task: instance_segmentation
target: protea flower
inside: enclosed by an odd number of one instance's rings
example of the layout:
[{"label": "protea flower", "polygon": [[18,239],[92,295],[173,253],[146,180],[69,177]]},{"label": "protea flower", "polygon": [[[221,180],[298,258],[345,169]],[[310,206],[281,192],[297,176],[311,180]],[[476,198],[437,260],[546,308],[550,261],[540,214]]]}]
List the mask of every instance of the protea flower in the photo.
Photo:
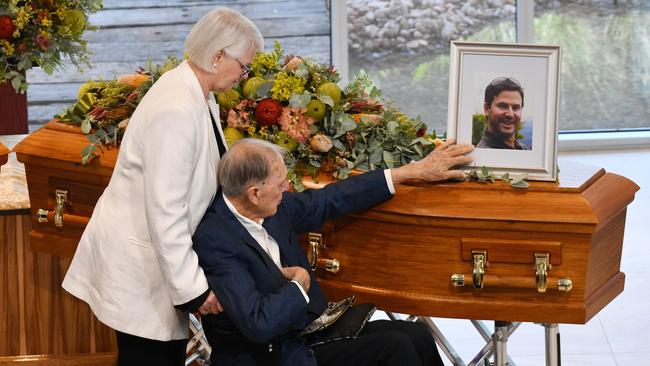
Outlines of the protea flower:
[{"label": "protea flower", "polygon": [[14,26],[12,18],[7,15],[3,15],[1,16],[0,17],[0,39],[7,39],[11,38],[13,33],[15,30],[15,26]]},{"label": "protea flower", "polygon": [[255,118],[259,125],[265,127],[271,126],[277,123],[282,113],[282,107],[281,103],[273,99],[268,98],[259,102],[255,109]]}]

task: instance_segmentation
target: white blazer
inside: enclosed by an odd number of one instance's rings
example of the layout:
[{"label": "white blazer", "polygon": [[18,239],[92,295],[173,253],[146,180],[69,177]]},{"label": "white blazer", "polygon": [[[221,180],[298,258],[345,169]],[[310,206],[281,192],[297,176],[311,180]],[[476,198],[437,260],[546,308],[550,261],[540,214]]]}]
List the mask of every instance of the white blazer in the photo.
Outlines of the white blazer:
[{"label": "white blazer", "polygon": [[98,202],[88,225],[84,232],[62,286],[70,293],[88,303],[99,320],[112,328],[122,332],[150,339],[165,341],[188,338],[188,315],[174,309],[174,305],[183,304],[199,296],[209,288],[192,246],[191,237],[216,192],[217,186],[216,168],[219,161],[219,154],[208,109],[212,109],[220,131],[218,108],[212,96],[206,101],[197,78],[187,63],[187,61],[166,73],[155,83],[142,100],[131,118],[122,142],[117,162],[109,184]]}]

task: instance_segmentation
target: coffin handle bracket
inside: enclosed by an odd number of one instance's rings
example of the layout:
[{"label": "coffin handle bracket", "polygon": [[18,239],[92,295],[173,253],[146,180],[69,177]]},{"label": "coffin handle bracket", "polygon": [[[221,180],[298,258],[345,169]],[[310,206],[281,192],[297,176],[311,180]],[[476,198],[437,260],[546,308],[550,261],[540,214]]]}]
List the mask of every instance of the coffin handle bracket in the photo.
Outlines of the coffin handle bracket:
[{"label": "coffin handle bracket", "polygon": [[485,270],[488,265],[487,258],[487,250],[472,250],[473,262],[473,269],[472,276],[473,284],[476,289],[483,289],[483,279],[485,274]]},{"label": "coffin handle bracket", "polygon": [[318,268],[322,268],[329,272],[334,273],[339,272],[340,268],[340,263],[336,258],[329,259],[319,258],[319,250],[326,248],[325,244],[322,241],[322,234],[310,232],[308,236],[309,244],[308,258],[310,266],[314,271]]},{"label": "coffin handle bracket", "polygon": [[549,259],[549,253],[535,253],[536,279],[537,291],[541,293],[546,292],[547,284],[547,272],[551,269],[551,265]]},{"label": "coffin handle bracket", "polygon": [[[66,190],[57,189],[55,192],[55,200],[54,219],[54,223],[56,227],[63,227],[63,221],[64,211],[66,206],[68,202],[68,191]],[[37,221],[40,223],[48,223],[48,215],[49,211],[44,209],[38,209],[37,214]]]}]

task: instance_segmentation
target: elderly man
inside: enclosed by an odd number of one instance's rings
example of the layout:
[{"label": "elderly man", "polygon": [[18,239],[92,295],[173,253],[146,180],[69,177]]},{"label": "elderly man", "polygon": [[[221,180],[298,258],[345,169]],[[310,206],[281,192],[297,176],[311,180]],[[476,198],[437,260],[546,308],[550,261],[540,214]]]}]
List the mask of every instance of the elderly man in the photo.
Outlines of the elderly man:
[{"label": "elderly man", "polygon": [[367,323],[357,338],[337,341],[309,347],[299,338],[298,334],[324,311],[327,301],[318,285],[297,237],[298,232],[318,230],[326,220],[368,208],[390,198],[394,190],[393,185],[408,179],[434,181],[465,177],[463,172],[449,169],[454,166],[469,163],[471,159],[462,155],[472,151],[472,146],[445,143],[421,161],[395,169],[374,171],[331,184],[322,189],[296,193],[288,193],[287,173],[279,147],[264,141],[245,139],[234,145],[221,161],[218,171],[221,189],[193,236],[194,246],[211,288],[219,299],[225,310],[222,314],[203,316],[204,331],[213,348],[211,360],[216,365],[292,365],[443,365],[434,342],[423,324],[397,321],[375,321]]},{"label": "elderly man", "polygon": [[487,125],[482,139],[476,147],[481,148],[509,149],[522,150],[530,150],[530,148],[516,139],[516,132],[521,124],[521,115],[524,104],[524,92],[519,82],[512,78],[508,77],[500,77],[489,83],[485,90],[484,103],[484,113],[486,117]]}]

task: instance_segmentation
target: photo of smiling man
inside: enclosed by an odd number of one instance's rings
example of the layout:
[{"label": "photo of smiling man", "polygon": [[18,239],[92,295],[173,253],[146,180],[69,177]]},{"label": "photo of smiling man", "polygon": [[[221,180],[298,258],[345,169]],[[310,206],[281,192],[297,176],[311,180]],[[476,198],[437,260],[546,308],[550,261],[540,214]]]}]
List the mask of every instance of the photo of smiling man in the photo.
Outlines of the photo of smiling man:
[{"label": "photo of smiling man", "polygon": [[525,150],[531,150],[530,146],[526,145],[521,141],[522,117],[522,110],[524,106],[524,91],[520,83],[512,77],[500,77],[491,81],[486,88],[484,97],[483,110],[485,117],[485,129],[481,131],[483,135],[476,147],[483,148]]}]

